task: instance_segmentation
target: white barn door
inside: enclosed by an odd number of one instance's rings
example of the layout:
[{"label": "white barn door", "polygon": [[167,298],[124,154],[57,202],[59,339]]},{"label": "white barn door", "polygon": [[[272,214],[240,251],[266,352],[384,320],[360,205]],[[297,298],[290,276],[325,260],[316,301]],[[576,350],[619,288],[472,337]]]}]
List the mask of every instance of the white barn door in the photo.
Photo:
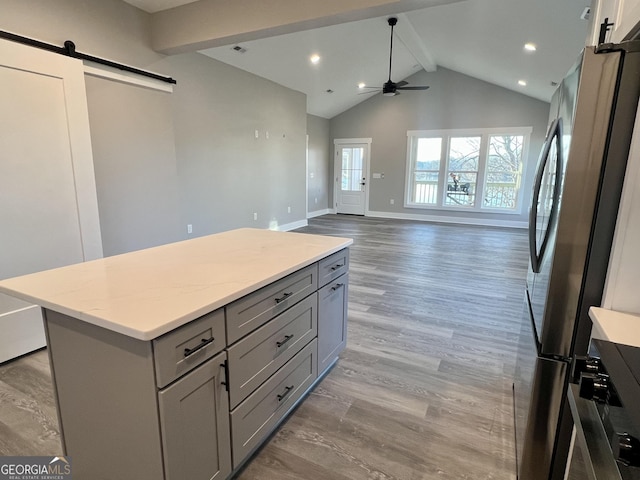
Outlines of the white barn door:
[{"label": "white barn door", "polygon": [[[8,278],[102,257],[102,250],[82,63],[77,60],[0,39],[0,179],[0,279]],[[0,363],[44,346],[45,340],[40,308],[0,293]]]}]

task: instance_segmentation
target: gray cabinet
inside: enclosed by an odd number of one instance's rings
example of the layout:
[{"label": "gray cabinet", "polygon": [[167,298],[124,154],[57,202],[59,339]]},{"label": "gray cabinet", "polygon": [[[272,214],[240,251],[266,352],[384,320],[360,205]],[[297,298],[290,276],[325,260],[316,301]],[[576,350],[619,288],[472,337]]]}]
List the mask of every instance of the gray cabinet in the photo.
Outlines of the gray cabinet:
[{"label": "gray cabinet", "polygon": [[231,458],[227,391],[222,385],[226,380],[224,373],[224,364],[227,354],[223,352],[196,369],[159,393],[159,406],[166,480],[186,479],[191,480],[224,480],[231,472]]},{"label": "gray cabinet", "polygon": [[318,372],[322,374],[336,360],[340,352],[345,349],[347,338],[347,310],[348,288],[348,274],[345,273],[326,285],[318,291]]},{"label": "gray cabinet", "polygon": [[152,340],[143,341],[45,309],[45,322],[65,454],[74,457],[74,479],[94,479],[99,472],[109,471],[110,478],[145,480],[224,480],[235,474],[311,389],[334,362],[346,344],[349,249],[344,249],[258,289],[218,309]]}]

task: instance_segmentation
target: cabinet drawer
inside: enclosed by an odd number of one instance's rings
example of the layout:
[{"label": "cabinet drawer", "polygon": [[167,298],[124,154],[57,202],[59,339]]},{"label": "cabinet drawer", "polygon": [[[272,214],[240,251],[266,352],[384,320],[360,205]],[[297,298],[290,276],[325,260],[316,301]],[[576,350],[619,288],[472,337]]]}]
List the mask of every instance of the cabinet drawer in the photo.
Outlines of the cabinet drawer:
[{"label": "cabinet drawer", "polygon": [[253,449],[262,442],[267,435],[272,431],[289,409],[304,393],[313,383],[317,377],[317,345],[314,339],[274,375],[235,409],[231,413],[231,424],[233,451],[233,464],[235,469]]},{"label": "cabinet drawer", "polygon": [[318,287],[321,287],[325,285],[341,275],[347,272],[349,267],[349,249],[346,248],[331,255],[319,261],[318,276]]},{"label": "cabinet drawer", "polygon": [[284,311],[305,297],[317,290],[317,264],[313,264],[269,285],[234,302],[226,307],[227,341],[229,345],[261,326],[275,316]]},{"label": "cabinet drawer", "polygon": [[230,406],[233,408],[258,387],[315,337],[317,333],[317,293],[314,293],[275,318],[228,349],[229,363],[229,376],[231,380],[229,387]]},{"label": "cabinet drawer", "polygon": [[154,340],[153,341],[154,359],[157,385],[160,389],[222,350],[225,346],[225,326],[223,309],[219,309],[187,324]]}]

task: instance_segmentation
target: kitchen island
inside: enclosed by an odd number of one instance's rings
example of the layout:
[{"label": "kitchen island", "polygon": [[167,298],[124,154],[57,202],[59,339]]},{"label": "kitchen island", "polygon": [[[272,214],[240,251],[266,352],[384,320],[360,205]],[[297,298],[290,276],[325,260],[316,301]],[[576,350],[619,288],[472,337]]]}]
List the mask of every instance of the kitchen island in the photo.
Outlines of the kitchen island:
[{"label": "kitchen island", "polygon": [[346,344],[349,249],[352,239],[252,229],[240,229],[1,281],[0,291],[42,306],[64,452],[72,458],[74,479],[225,479],[238,470],[328,370]]}]

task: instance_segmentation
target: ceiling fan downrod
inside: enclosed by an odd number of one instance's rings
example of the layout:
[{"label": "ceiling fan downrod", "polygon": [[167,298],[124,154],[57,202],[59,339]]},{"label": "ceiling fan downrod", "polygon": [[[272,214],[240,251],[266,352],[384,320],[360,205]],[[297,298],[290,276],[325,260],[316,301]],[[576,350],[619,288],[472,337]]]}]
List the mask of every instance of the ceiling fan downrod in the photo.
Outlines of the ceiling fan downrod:
[{"label": "ceiling fan downrod", "polygon": [[390,43],[389,68],[389,74],[388,81],[391,82],[392,57],[393,43],[393,35],[394,27],[397,23],[398,19],[395,17],[392,17],[388,18],[388,24],[389,24],[391,28]]}]

